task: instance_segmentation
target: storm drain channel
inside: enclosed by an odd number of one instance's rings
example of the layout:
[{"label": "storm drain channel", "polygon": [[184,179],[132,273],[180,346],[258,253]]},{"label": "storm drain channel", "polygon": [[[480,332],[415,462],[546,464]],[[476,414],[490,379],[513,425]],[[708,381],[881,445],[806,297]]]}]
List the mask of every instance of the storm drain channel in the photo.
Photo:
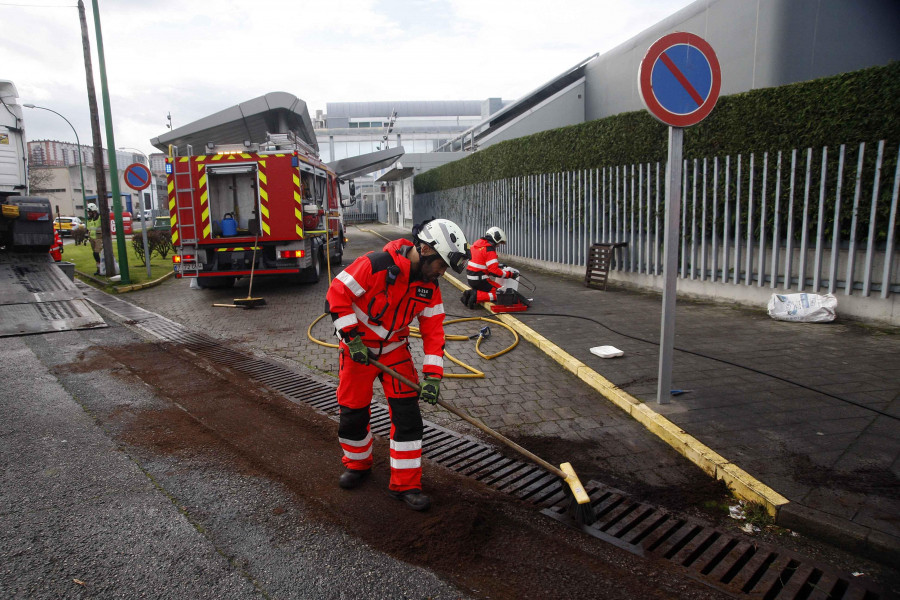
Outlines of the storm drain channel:
[{"label": "storm drain channel", "polygon": [[[492,447],[464,435],[425,421],[422,454],[438,464],[535,505],[546,515],[637,555],[667,561],[692,578],[735,597],[752,597],[767,600],[783,599],[878,600],[887,596],[871,584],[782,548],[755,543],[686,517],[669,513],[657,507],[632,500],[626,493],[594,480],[584,483],[598,518],[591,526],[577,526],[567,512],[568,502],[559,479],[536,465],[505,457]],[[302,402],[333,418],[338,415],[334,384],[324,383],[294,371],[277,362],[236,351],[208,336],[190,331],[175,322],[80,283],[89,300],[161,340],[179,344],[202,357],[248,376],[296,402]],[[390,417],[386,405],[374,402],[371,411],[371,430],[374,435],[389,437]]]}]

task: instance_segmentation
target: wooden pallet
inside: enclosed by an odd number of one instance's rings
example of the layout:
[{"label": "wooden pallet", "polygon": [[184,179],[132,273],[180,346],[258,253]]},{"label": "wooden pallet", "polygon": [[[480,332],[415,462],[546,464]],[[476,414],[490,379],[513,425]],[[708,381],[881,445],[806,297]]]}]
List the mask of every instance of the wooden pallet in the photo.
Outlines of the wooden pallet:
[{"label": "wooden pallet", "polygon": [[586,271],[584,282],[585,286],[605,290],[606,288],[610,266],[614,256],[616,248],[627,246],[627,242],[620,242],[616,243],[596,243],[591,245],[589,249]]}]

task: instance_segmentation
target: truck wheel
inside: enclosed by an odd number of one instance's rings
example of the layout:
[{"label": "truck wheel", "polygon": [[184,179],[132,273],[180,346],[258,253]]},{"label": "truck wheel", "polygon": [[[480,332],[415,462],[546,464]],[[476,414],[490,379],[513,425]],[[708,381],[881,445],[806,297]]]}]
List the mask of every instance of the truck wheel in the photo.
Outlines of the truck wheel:
[{"label": "truck wheel", "polygon": [[235,277],[231,276],[222,276],[224,277],[201,278],[197,278],[198,287],[202,289],[213,289],[232,288],[235,282]]},{"label": "truck wheel", "polygon": [[315,260],[311,266],[305,269],[299,274],[300,283],[317,283],[321,277],[322,271],[323,254],[320,249],[316,254]]}]

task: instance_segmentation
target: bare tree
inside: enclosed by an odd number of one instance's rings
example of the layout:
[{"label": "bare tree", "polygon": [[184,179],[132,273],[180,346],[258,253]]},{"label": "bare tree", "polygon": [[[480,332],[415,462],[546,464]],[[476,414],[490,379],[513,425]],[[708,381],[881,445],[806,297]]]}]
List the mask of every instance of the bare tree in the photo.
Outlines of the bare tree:
[{"label": "bare tree", "polygon": [[39,195],[44,191],[48,190],[53,178],[53,173],[51,168],[30,166],[28,170],[28,181],[30,194],[35,195]]}]

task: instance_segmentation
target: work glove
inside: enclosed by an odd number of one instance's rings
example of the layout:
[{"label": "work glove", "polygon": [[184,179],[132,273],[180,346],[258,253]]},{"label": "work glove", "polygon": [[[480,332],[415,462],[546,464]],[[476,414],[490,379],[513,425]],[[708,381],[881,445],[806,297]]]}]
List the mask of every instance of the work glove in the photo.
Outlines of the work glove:
[{"label": "work glove", "polygon": [[369,363],[369,350],[363,343],[360,337],[356,336],[351,339],[347,342],[347,346],[350,352],[350,358],[354,361],[361,364],[366,365]]},{"label": "work glove", "polygon": [[520,272],[511,270],[507,272],[507,278],[514,279],[518,279],[519,275],[519,273]]},{"label": "work glove", "polygon": [[436,404],[438,400],[440,391],[440,379],[426,376],[420,388],[419,399],[432,405]]}]

